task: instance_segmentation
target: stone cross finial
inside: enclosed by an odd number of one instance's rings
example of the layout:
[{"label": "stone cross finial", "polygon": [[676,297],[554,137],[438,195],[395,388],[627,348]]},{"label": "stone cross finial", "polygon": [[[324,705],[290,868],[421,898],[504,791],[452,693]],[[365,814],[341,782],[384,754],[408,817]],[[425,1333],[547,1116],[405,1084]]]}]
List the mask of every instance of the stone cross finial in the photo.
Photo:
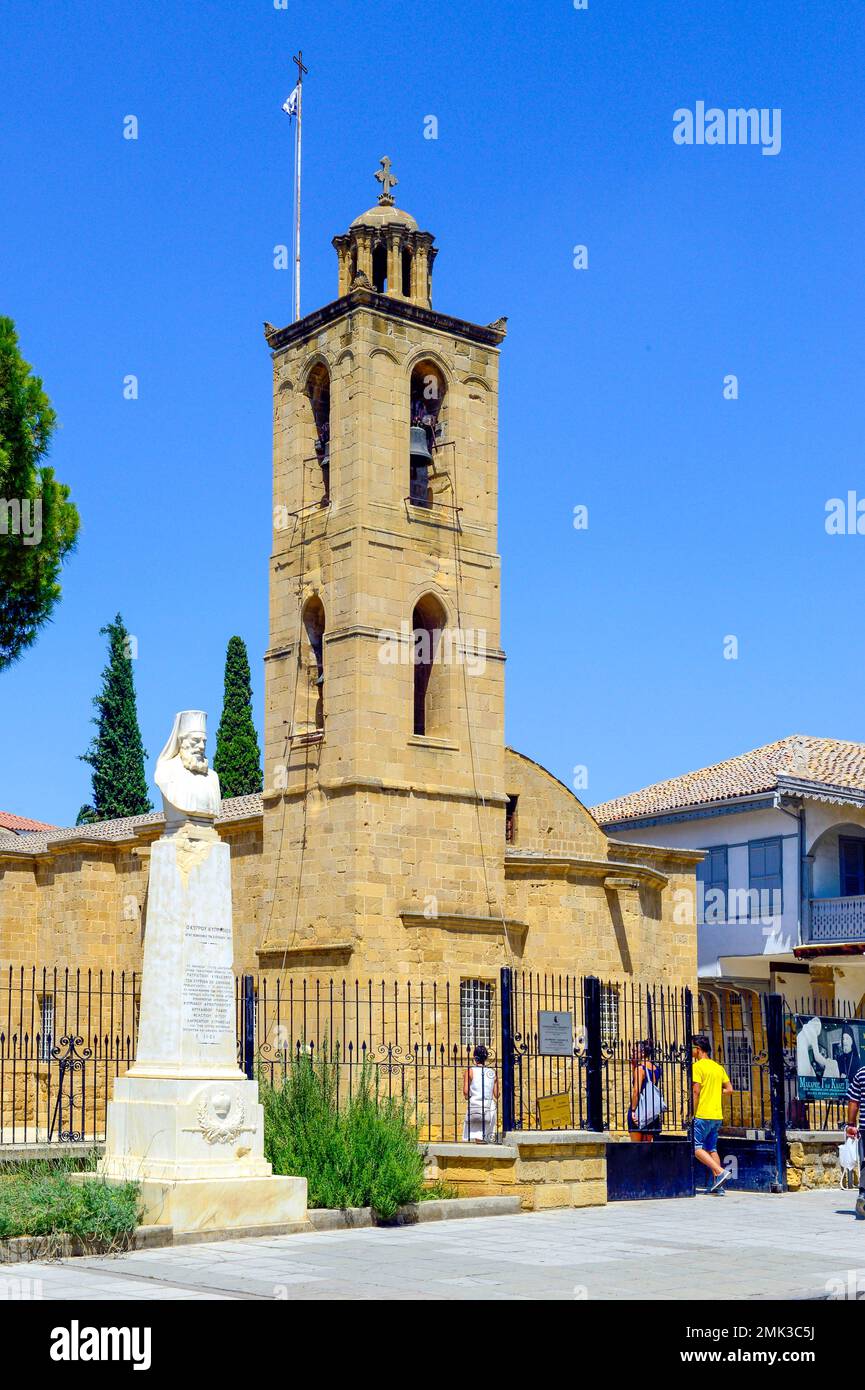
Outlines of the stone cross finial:
[{"label": "stone cross finial", "polygon": [[396,176],[391,173],[391,160],[387,157],[383,157],[380,161],[382,168],[375,173],[375,177],[382,185],[382,190],[378,200],[381,204],[393,204],[393,198],[390,191],[398,182]]}]

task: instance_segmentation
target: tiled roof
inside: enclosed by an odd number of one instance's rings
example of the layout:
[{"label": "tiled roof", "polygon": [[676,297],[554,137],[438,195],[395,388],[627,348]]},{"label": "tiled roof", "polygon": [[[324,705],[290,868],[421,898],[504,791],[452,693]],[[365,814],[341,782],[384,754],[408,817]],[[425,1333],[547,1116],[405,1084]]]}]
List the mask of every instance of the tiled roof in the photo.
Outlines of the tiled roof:
[{"label": "tiled roof", "polygon": [[[47,827],[43,830],[18,833],[6,832],[0,825],[0,851],[12,851],[26,855],[43,853],[68,841],[76,841],[83,838],[117,843],[135,838],[138,832],[146,827],[160,828],[164,823],[163,812],[151,812],[141,815],[64,828]],[[261,793],[223,800],[220,814],[215,824],[225,824],[262,815],[263,805]]]},{"label": "tiled roof", "polygon": [[0,831],[6,830],[15,832],[45,830],[54,828],[50,824],[24,817],[11,812],[0,811]]},{"label": "tiled roof", "polygon": [[666,813],[708,802],[717,802],[777,789],[780,777],[786,786],[793,783],[816,784],[865,794],[865,744],[833,739],[824,739],[803,735],[792,735],[708,767],[657,783],[628,795],[608,801],[592,808],[595,818],[603,825]]}]

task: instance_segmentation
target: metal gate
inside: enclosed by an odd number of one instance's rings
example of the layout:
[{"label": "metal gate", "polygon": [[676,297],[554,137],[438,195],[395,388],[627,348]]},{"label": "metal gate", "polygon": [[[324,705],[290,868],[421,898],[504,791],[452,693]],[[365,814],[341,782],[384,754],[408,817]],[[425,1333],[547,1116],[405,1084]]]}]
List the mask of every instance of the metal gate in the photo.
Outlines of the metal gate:
[{"label": "metal gate", "polygon": [[[505,968],[501,978],[503,1130],[551,1128],[606,1132],[608,1200],[692,1196],[706,1185],[706,1170],[693,1159],[692,1045],[695,1028],[693,1000],[690,989],[650,983],[604,981],[588,977],[521,972]],[[719,1155],[732,1169],[739,1185],[753,1190],[779,1190],[785,1181],[783,1008],[780,996],[764,996],[747,1015],[726,1020],[726,1028],[711,1028],[712,1055],[725,1066],[735,1086]],[[656,1067],[665,1108],[650,1143],[632,1141],[635,1078],[642,1063]]]}]

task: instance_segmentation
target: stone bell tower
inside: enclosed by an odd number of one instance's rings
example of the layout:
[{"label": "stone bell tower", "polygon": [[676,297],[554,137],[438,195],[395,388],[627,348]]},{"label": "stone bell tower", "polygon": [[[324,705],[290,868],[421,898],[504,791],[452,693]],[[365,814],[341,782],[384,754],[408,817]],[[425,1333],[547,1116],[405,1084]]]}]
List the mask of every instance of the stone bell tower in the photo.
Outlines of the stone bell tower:
[{"label": "stone bell tower", "polygon": [[400,973],[431,961],[460,964],[500,932],[504,900],[504,816],[503,653],[500,648],[500,563],[497,551],[497,379],[504,320],[482,327],[435,311],[432,307],[433,236],[394,203],[390,160],[381,160],[379,201],[333,241],[338,257],[338,298],[287,327],[265,329],[274,364],[274,527],[270,582],[270,639],[266,663],[265,858],[259,957],[263,968]]}]

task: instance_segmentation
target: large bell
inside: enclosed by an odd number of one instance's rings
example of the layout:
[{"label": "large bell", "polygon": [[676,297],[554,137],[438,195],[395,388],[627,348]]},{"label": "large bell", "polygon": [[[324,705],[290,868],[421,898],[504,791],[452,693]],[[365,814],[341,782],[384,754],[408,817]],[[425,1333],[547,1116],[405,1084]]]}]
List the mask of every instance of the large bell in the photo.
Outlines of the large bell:
[{"label": "large bell", "polygon": [[422,426],[410,426],[410,454],[412,462],[428,465],[433,462],[428,443],[427,430]]}]

